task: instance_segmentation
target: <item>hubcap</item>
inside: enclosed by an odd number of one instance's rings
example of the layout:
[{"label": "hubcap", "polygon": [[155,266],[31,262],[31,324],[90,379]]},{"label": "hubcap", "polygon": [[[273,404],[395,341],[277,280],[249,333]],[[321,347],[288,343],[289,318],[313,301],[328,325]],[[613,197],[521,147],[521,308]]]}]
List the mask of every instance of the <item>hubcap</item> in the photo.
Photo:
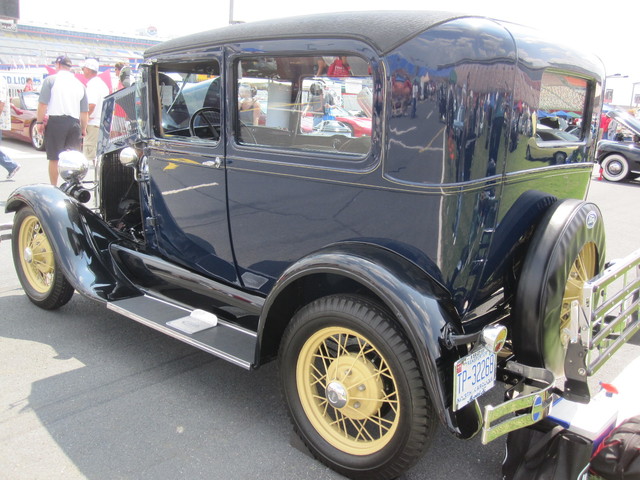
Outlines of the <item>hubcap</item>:
[{"label": "hubcap", "polygon": [[31,264],[33,261],[33,253],[30,247],[26,247],[24,250],[24,259],[27,263]]},{"label": "hubcap", "polygon": [[327,386],[326,392],[326,396],[328,401],[332,407],[339,409],[344,407],[347,403],[347,391],[345,387],[340,382],[334,381]]},{"label": "hubcap", "polygon": [[307,340],[301,350],[296,367],[296,383],[302,406],[308,419],[319,434],[334,447],[344,452],[355,455],[367,455],[379,451],[392,439],[400,422],[400,402],[395,378],[385,359],[380,352],[369,340],[353,330],[339,327],[330,327],[318,331]]},{"label": "hubcap", "polygon": [[613,161],[608,164],[607,168],[610,174],[614,175],[618,175],[623,171],[621,163],[616,161]]}]

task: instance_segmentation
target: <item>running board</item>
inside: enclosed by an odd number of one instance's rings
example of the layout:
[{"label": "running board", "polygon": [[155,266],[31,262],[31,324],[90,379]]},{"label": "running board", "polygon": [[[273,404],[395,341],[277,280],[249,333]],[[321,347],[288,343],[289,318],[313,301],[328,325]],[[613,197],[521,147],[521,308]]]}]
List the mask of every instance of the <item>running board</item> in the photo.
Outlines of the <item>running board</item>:
[{"label": "running board", "polygon": [[[236,326],[222,319],[216,319],[214,315],[201,311],[195,312],[201,315],[193,315],[191,310],[149,296],[145,295],[107,303],[107,308],[179,340],[249,370],[254,362],[257,337],[256,333]],[[213,319],[209,325],[204,324],[197,325],[201,318],[208,320]],[[199,330],[189,334],[189,330]]]}]

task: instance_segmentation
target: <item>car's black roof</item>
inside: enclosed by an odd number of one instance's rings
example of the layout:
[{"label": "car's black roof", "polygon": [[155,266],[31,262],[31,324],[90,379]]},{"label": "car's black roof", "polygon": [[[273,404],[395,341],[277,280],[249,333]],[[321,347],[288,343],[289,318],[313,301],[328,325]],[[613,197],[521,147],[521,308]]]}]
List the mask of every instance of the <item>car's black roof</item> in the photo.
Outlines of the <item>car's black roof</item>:
[{"label": "car's black roof", "polygon": [[232,25],[171,40],[149,48],[145,53],[145,57],[152,57],[177,51],[232,42],[306,37],[311,38],[329,37],[334,38],[355,38],[364,40],[381,53],[387,52],[417,34],[436,24],[464,16],[448,12],[432,11],[364,11],[360,12],[344,12],[301,16]]}]

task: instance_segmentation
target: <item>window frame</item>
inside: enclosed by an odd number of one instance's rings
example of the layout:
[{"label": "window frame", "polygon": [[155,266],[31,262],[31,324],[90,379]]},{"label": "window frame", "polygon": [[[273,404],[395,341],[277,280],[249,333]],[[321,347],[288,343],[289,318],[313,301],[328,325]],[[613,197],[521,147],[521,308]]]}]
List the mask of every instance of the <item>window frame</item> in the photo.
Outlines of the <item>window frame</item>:
[{"label": "window frame", "polygon": [[[152,135],[156,140],[186,144],[203,144],[217,147],[224,143],[225,133],[224,117],[225,103],[225,81],[223,56],[219,55],[209,55],[201,57],[197,57],[184,60],[165,59],[154,62],[154,67],[148,76],[152,78],[153,114]],[[167,134],[163,125],[163,121],[166,117],[163,108],[160,89],[160,75],[170,73],[174,70],[178,73],[186,73],[188,66],[206,66],[217,67],[212,69],[210,75],[217,75],[211,82],[218,81],[219,86],[218,105],[219,115],[218,138],[214,139],[189,136]],[[184,85],[178,91],[179,96],[184,92]],[[198,72],[190,72],[189,75],[198,74]]]},{"label": "window frame", "polygon": [[[228,57],[229,71],[234,72],[227,77],[229,91],[234,91],[228,98],[229,103],[228,107],[232,112],[229,119],[232,134],[229,142],[238,153],[249,155],[254,152],[272,153],[282,159],[291,160],[295,163],[304,163],[313,164],[325,159],[335,162],[347,162],[350,168],[369,162],[377,145],[375,105],[376,100],[372,94],[371,103],[371,132],[366,153],[352,153],[320,148],[316,149],[305,149],[287,145],[253,143],[243,140],[240,134],[241,127],[239,108],[239,91],[242,84],[247,83],[245,79],[259,79],[269,81],[268,77],[254,77],[241,75],[241,62],[249,60],[257,61],[261,58],[281,59],[285,58],[310,59],[309,65],[314,65],[316,57],[333,57],[344,55],[353,58],[357,58],[368,68],[367,75],[355,75],[351,78],[360,78],[371,85],[371,91],[376,81],[376,68],[377,63],[372,56],[368,58],[361,53],[361,49],[346,50],[342,49],[303,51],[280,51],[265,49],[256,54],[256,52],[235,54]],[[285,79],[291,86],[290,97],[301,113],[303,94],[302,85],[309,79],[318,78],[310,73],[300,73],[295,78]],[[300,112],[296,121],[289,123],[290,127],[294,123],[294,129],[300,130],[302,122],[302,117]],[[301,136],[302,132],[290,130],[290,135]],[[338,78],[325,75],[323,78]],[[297,161],[296,156],[303,161]],[[307,136],[313,138],[313,134]],[[266,109],[268,114],[268,105]]]}]

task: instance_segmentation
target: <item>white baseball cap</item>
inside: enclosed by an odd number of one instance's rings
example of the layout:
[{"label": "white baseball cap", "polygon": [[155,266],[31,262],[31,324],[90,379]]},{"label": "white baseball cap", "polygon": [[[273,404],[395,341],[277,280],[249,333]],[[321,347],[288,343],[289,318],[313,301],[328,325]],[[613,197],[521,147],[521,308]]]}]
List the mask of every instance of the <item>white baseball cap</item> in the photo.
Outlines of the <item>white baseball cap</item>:
[{"label": "white baseball cap", "polygon": [[88,58],[84,61],[83,68],[87,68],[95,72],[99,72],[99,66],[98,61],[92,58]]}]

